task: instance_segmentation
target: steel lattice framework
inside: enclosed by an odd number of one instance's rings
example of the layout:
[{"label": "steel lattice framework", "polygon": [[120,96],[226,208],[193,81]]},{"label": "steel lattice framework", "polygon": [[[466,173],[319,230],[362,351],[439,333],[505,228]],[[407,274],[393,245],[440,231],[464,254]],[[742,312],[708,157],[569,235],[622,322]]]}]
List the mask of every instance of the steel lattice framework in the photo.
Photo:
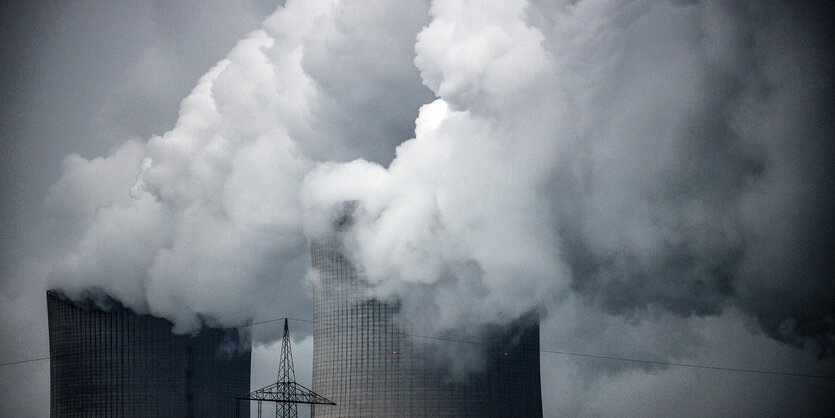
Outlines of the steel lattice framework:
[{"label": "steel lattice framework", "polygon": [[297,403],[312,404],[337,405],[335,403],[319,395],[295,381],[295,374],[289,334],[288,321],[285,317],[281,355],[276,383],[270,385],[235,399],[239,402],[240,400],[258,401],[258,417],[261,418],[261,402],[266,401],[276,403],[275,418],[298,418]]}]

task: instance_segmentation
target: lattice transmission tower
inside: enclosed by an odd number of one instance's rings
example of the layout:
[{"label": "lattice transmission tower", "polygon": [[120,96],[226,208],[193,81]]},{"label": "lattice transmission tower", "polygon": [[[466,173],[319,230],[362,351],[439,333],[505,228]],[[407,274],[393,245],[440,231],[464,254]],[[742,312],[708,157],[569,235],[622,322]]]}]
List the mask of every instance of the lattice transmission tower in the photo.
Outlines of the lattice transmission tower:
[{"label": "lattice transmission tower", "polygon": [[[263,401],[276,403],[275,418],[298,418],[297,403],[335,405],[335,403],[319,395],[295,381],[295,374],[289,334],[288,321],[285,317],[281,354],[277,379],[275,383],[235,399],[237,403],[243,400],[258,402],[258,417],[261,418]],[[240,408],[236,402],[236,412]]]}]

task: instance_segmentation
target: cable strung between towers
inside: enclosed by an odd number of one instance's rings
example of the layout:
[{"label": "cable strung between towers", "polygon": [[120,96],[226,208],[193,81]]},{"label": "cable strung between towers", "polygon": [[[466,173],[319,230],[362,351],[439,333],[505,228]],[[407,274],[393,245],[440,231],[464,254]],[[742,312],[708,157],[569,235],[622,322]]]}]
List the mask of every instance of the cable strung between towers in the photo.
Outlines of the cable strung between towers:
[{"label": "cable strung between towers", "polygon": [[285,318],[281,355],[276,383],[270,385],[245,395],[236,398],[236,412],[241,400],[258,401],[258,417],[261,418],[263,401],[276,402],[275,414],[276,418],[298,418],[297,404],[302,403],[306,404],[335,405],[335,403],[319,395],[295,381],[295,376],[287,318]]}]

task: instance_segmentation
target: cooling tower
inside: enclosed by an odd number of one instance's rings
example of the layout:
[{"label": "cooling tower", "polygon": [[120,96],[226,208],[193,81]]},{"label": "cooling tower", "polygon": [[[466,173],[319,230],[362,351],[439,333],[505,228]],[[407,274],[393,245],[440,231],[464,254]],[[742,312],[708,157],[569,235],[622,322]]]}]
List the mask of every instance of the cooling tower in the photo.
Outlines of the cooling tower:
[{"label": "cooling tower", "polygon": [[[311,251],[314,279],[314,348],[313,391],[335,402],[336,406],[315,406],[311,415],[317,417],[542,417],[539,359],[539,329],[537,320],[529,319],[518,324],[487,333],[475,344],[438,340],[431,340],[429,345],[420,343],[421,337],[404,333],[396,321],[398,303],[386,303],[364,296],[362,280],[338,243],[312,242]],[[426,350],[433,345],[448,350],[462,350],[462,359],[470,351],[478,350],[483,356],[481,370],[463,378],[456,379]]]},{"label": "cooling tower", "polygon": [[[50,354],[50,395],[51,417],[235,417],[235,397],[250,391],[250,353],[248,343],[243,350],[236,331],[205,328],[195,335],[176,335],[171,332],[172,322],[147,315],[138,315],[109,299],[98,304],[73,302],[50,290],[47,294]],[[242,416],[249,416],[247,402],[241,405]],[[106,311],[96,306],[109,306]]]}]

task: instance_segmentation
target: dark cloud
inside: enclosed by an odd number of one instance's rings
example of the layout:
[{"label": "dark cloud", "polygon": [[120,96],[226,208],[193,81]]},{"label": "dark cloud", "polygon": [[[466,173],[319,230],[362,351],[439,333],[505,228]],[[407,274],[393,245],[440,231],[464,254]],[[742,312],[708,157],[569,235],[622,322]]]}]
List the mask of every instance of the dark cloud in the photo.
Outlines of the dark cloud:
[{"label": "dark cloud", "polygon": [[417,107],[434,99],[431,92],[423,86],[418,72],[413,63],[415,36],[428,21],[426,2],[418,1],[395,3],[384,1],[342,1],[336,11],[320,24],[320,31],[304,42],[303,69],[316,84],[321,94],[314,99],[311,111],[313,120],[310,132],[298,132],[298,137],[306,153],[315,159],[345,161],[361,158],[387,165],[394,157],[395,147],[414,135],[414,123]]},{"label": "dark cloud", "polygon": [[[832,124],[827,116],[832,85],[825,75],[832,60],[822,58],[829,54],[804,28],[817,26],[807,15],[781,5],[742,8],[708,5],[694,11],[699,30],[681,29],[690,46],[669,54],[663,66],[648,67],[641,50],[659,51],[643,28],[626,28],[618,40],[631,55],[622,55],[614,71],[617,85],[603,87],[605,101],[627,112],[635,108],[648,110],[628,119],[629,126],[615,125],[609,133],[585,135],[579,151],[591,157],[556,176],[557,193],[569,193],[572,198],[557,203],[562,220],[559,232],[574,274],[573,286],[613,313],[659,305],[682,316],[715,314],[729,304],[738,304],[758,319],[770,335],[799,346],[811,341],[823,356],[831,356],[835,289],[827,278],[833,275],[832,175]],[[605,167],[601,158],[594,159],[601,140],[617,150]],[[605,126],[619,122],[603,113],[597,113],[597,121]],[[655,31],[665,26],[654,23],[651,12],[641,20]],[[682,94],[685,108],[670,108]],[[641,77],[628,77],[640,68]],[[672,75],[675,85],[664,84]],[[572,175],[584,169],[586,176]]]}]

